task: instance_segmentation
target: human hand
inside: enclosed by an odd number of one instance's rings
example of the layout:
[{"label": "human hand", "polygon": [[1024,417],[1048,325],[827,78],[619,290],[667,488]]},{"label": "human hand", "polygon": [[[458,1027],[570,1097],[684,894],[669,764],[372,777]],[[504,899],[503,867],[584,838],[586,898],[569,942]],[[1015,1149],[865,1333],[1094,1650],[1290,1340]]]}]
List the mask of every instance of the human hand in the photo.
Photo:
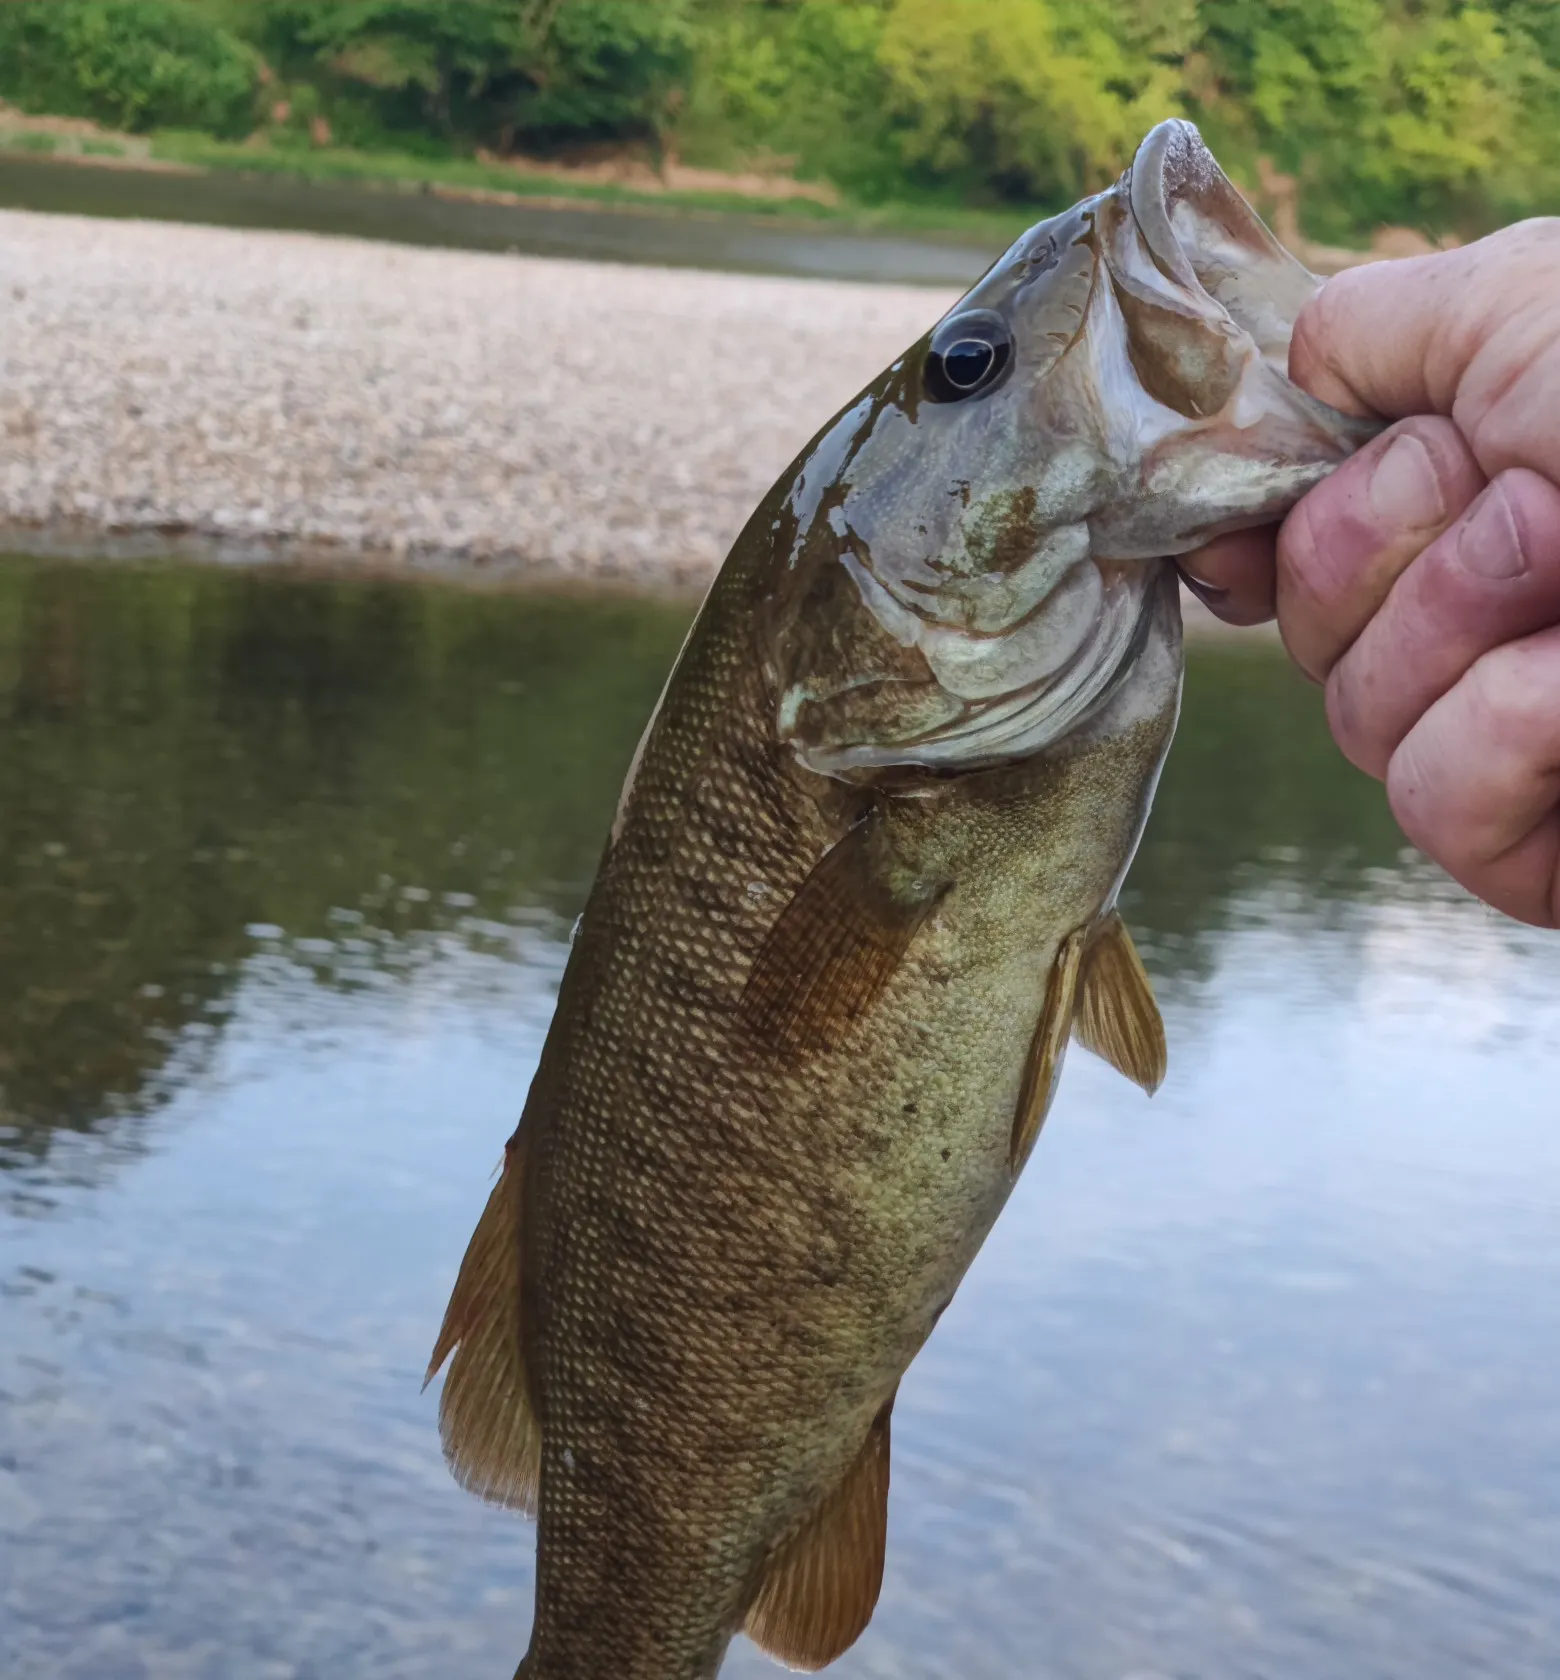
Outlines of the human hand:
[{"label": "human hand", "polygon": [[1215,614],[1248,625],[1276,615],[1286,647],[1302,669],[1325,686],[1328,720],[1337,743],[1354,764],[1385,782],[1392,809],[1407,836],[1465,886],[1499,910],[1542,927],[1560,927],[1560,219],[1525,222],[1460,250],[1350,270],[1329,281],[1299,317],[1291,346],[1290,373],[1301,386],[1339,408],[1398,421],[1302,500],[1279,528],[1222,538],[1182,562],[1189,581]]}]

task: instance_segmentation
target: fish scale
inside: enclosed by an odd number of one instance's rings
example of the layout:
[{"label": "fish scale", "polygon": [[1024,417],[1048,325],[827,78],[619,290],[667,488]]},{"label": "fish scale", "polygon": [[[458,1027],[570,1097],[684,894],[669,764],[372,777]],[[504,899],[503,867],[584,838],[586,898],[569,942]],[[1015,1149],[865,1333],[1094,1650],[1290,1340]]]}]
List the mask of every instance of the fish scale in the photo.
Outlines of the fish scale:
[{"label": "fish scale", "polygon": [[[432,1363],[450,1359],[440,1422],[457,1477],[538,1515],[537,1591],[526,1680],[705,1680],[740,1629],[795,1667],[820,1667],[849,1646],[870,1620],[884,1567],[892,1408],[897,1389],[1004,1205],[1044,1120],[1070,1033],[1150,1089],[1163,1074],[1164,1038],[1145,973],[1113,908],[1176,724],[1182,665],[1172,543],[1280,512],[1365,435],[1287,384],[1268,361],[1274,303],[1311,290],[1182,123],[1154,130],[1121,183],[1021,241],[941,323],[815,439],[749,521],[698,616],[636,758],[572,949],[551,1030],[502,1174],[465,1257]],[[1177,226],[1214,230],[1221,300],[1202,288]],[[998,619],[971,630],[967,597],[974,554]],[[1050,461],[1085,453],[1064,497],[1036,498]],[[985,675],[960,637],[993,643]]]}]

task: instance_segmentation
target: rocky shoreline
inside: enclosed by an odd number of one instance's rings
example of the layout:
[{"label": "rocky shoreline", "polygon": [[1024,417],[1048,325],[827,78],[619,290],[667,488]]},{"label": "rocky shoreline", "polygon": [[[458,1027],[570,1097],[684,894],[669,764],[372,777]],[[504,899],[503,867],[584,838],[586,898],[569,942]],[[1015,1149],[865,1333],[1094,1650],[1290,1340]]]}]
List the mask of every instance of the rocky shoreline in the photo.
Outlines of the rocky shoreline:
[{"label": "rocky shoreline", "polygon": [[698,584],[711,574],[750,511],[815,428],[943,310],[949,297],[935,290],[691,272],[390,246],[314,236],[0,212],[0,523],[88,543],[94,533],[188,538],[221,548],[366,555],[555,576]]},{"label": "rocky shoreline", "polygon": [[[342,238],[0,211],[0,549],[68,555],[164,555],[433,569],[473,580],[692,590],[704,586],[761,496],[821,423],[943,311],[955,294],[928,288],[724,274],[381,245]],[[1188,599],[1190,621],[1213,622]]]}]

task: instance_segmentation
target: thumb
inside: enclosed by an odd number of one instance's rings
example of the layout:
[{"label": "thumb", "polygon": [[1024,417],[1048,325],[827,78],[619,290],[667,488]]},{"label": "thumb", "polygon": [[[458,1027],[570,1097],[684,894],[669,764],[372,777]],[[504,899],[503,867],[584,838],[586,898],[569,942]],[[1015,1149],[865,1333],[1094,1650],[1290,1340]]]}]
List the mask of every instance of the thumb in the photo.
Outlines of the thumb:
[{"label": "thumb", "polygon": [[1394,419],[1433,413],[1453,417],[1487,477],[1514,466],[1527,467],[1560,481],[1560,429],[1556,391],[1560,391],[1560,219],[1539,219],[1515,225],[1467,247],[1417,258],[1363,265],[1328,280],[1297,319],[1290,350],[1290,376],[1310,393],[1345,411]]}]

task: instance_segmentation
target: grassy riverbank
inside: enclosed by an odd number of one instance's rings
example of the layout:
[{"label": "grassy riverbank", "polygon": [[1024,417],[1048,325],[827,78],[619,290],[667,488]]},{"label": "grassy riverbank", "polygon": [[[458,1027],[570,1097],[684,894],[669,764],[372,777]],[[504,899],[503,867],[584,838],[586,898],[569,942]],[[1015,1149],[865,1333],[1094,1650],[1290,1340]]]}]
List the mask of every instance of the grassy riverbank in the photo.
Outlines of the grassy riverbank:
[{"label": "grassy riverbank", "polygon": [[[0,160],[8,156],[115,169],[198,175],[312,187],[343,186],[386,195],[424,195],[456,202],[630,214],[781,229],[923,241],[928,248],[954,244],[994,256],[1023,228],[1050,213],[1043,205],[976,210],[940,202],[893,201],[874,205],[672,184],[653,187],[580,176],[562,168],[528,170],[511,162],[326,146],[273,145],[267,141],[226,142],[183,130],[145,136],[109,132],[76,120],[25,117],[0,103]],[[1274,221],[1282,241],[1317,273],[1327,274],[1372,258],[1411,255],[1432,248],[1429,239],[1409,228],[1380,228],[1366,249],[1328,245],[1305,238],[1290,206],[1281,204]],[[205,220],[199,213],[174,220]],[[97,207],[83,213],[114,213]]]},{"label": "grassy riverbank", "polygon": [[313,183],[347,183],[386,191],[425,192],[503,202],[637,210],[649,214],[693,214],[762,217],[848,231],[965,235],[984,242],[1004,240],[1020,227],[1049,213],[1044,206],[979,211],[937,202],[892,202],[874,205],[672,185],[651,188],[574,176],[563,170],[528,172],[522,165],[455,156],[440,158],[401,151],[221,140],[195,132],[174,130],[143,136],[100,129],[90,123],[32,118],[0,105],[0,152],[94,165],[262,175]]}]

